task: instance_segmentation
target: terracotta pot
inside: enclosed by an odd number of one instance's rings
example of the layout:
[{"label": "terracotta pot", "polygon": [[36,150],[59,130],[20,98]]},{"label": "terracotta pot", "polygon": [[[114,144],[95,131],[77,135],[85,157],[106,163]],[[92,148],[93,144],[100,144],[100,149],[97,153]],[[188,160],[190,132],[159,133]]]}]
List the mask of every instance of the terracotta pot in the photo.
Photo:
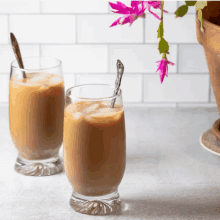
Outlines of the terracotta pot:
[{"label": "terracotta pot", "polygon": [[[209,21],[204,19],[203,25],[205,29],[204,33],[201,32],[200,27],[201,25],[199,20],[198,19],[197,14],[196,16],[196,27],[197,39],[202,46],[203,46],[209,71],[214,92],[219,112],[220,112],[220,26],[212,23]],[[207,14],[203,12],[205,18],[206,16],[207,18]],[[220,2],[216,2],[219,4],[219,8],[220,8]],[[220,10],[219,9],[219,14],[220,14]]]},{"label": "terracotta pot", "polygon": [[[210,76],[213,89],[217,104],[219,112],[220,114],[220,2],[218,1],[216,2],[208,2],[208,6],[203,9],[203,24],[205,31],[204,33],[200,30],[201,24],[199,20],[198,21],[198,17],[196,14],[196,29],[197,39],[198,41],[203,47],[205,54]],[[212,131],[213,133],[220,142],[220,119],[219,119],[213,124]]]}]

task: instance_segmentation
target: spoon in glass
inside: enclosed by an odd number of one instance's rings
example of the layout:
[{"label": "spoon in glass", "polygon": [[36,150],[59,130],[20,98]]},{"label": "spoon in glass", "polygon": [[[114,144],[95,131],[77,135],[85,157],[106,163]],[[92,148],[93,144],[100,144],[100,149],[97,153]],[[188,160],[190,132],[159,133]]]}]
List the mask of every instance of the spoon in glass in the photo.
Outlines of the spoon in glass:
[{"label": "spoon in glass", "polygon": [[[19,45],[16,38],[13,33],[10,33],[11,44],[14,52],[15,56],[20,68],[23,69],[24,69],[24,67],[22,59],[20,50]],[[23,78],[27,78],[26,77],[25,71],[22,71]]]}]

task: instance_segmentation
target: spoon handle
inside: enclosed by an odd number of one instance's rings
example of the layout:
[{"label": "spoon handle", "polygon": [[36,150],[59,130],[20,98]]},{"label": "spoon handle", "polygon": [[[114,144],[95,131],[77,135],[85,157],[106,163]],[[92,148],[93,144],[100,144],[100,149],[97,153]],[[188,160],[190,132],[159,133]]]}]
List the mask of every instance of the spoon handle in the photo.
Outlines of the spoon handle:
[{"label": "spoon handle", "polygon": [[[15,56],[20,68],[23,69],[24,69],[24,67],[22,59],[20,50],[19,45],[16,38],[13,33],[10,33],[11,44],[14,52]],[[26,78],[26,75],[24,71],[23,72],[22,70],[23,78]]]},{"label": "spoon handle", "polygon": [[[117,62],[116,67],[117,65],[117,77],[115,83],[115,88],[113,96],[117,95],[120,88],[122,78],[124,71],[124,66],[122,62],[118,59]],[[114,108],[114,103],[115,105],[116,98],[114,98],[111,103],[111,106],[109,107]]]}]

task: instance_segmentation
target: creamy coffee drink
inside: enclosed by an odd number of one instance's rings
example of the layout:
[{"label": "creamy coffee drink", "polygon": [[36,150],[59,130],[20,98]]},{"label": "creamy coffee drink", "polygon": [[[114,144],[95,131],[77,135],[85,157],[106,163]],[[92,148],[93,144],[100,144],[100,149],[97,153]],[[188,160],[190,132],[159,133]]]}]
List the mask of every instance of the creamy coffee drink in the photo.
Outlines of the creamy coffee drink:
[{"label": "creamy coffee drink", "polygon": [[9,87],[9,111],[10,131],[12,139],[21,157],[28,160],[41,160],[53,157],[57,155],[61,146],[63,137],[63,127],[64,105],[64,82],[61,76],[50,74],[45,74],[40,72],[38,73],[26,73],[27,78],[23,79],[17,75],[13,76],[10,80]]},{"label": "creamy coffee drink", "polygon": [[115,104],[115,108],[110,108],[111,102],[97,101],[80,101],[75,103],[70,104],[65,107],[64,116],[64,161],[65,171],[69,181],[73,187],[75,192],[87,196],[99,196],[108,194],[116,191],[121,181],[124,174],[126,160],[124,111],[122,107]]}]

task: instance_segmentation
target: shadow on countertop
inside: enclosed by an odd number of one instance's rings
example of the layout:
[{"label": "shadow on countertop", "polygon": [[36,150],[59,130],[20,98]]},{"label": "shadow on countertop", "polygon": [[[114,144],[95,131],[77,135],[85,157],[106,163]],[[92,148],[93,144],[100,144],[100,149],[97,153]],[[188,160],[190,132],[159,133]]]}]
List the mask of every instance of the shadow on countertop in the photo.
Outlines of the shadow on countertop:
[{"label": "shadow on countertop", "polygon": [[220,200],[220,194],[217,200],[216,197],[214,202],[210,201],[206,201],[209,200],[204,198],[201,200],[198,198],[179,198],[175,199],[169,198],[156,199],[143,198],[123,199],[122,204],[122,210],[112,215],[114,216],[120,216],[120,217],[124,216],[125,218],[134,219],[182,219],[180,220],[187,219],[193,220],[196,219],[220,219],[220,205],[218,201]]}]

